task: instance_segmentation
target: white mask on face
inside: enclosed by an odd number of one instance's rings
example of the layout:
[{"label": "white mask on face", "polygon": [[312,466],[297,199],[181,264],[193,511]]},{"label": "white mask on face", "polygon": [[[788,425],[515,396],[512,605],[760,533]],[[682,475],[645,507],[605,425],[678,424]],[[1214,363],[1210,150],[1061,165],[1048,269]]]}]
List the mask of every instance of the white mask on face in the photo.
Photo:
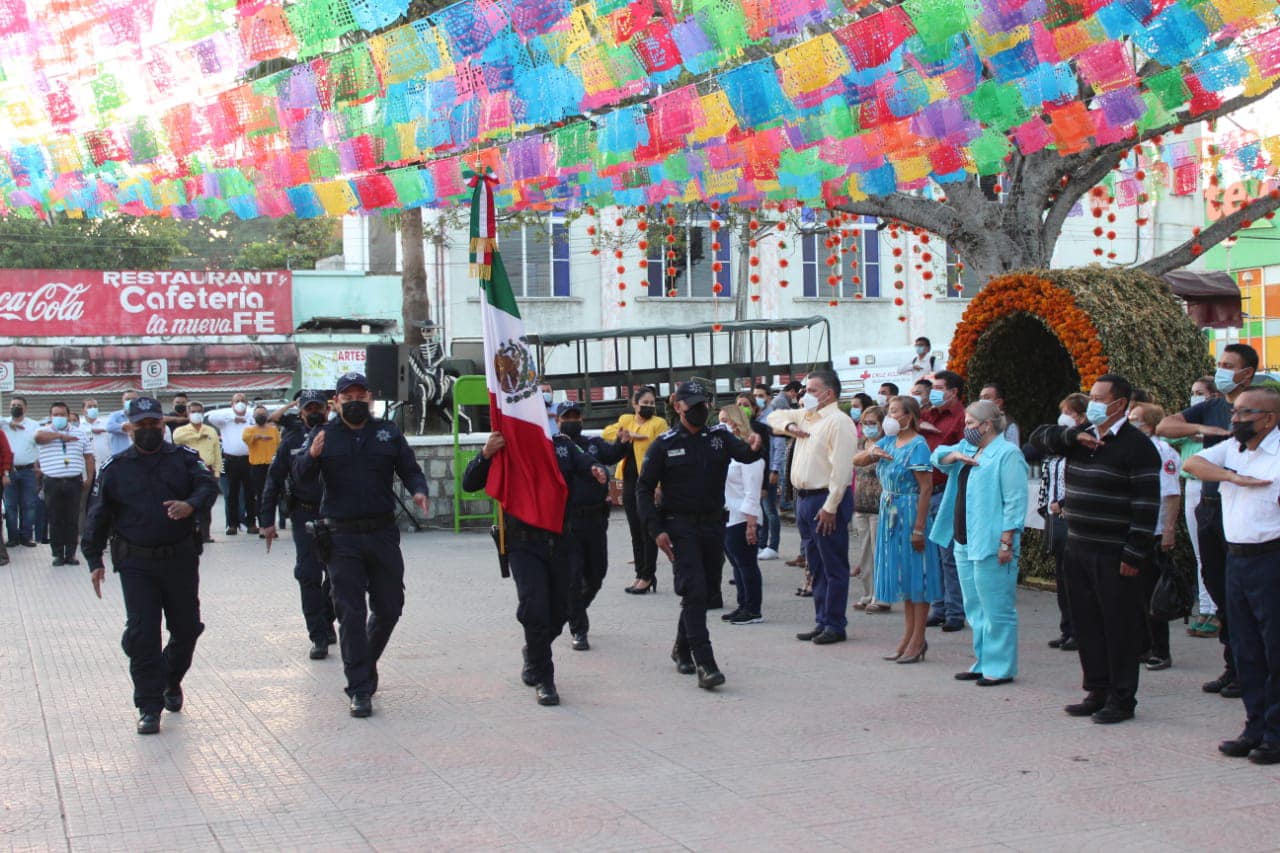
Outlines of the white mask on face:
[{"label": "white mask on face", "polygon": [[901,429],[901,424],[897,419],[891,416],[887,416],[884,420],[882,424],[883,431],[885,436],[892,437],[897,436]]},{"label": "white mask on face", "polygon": [[876,398],[876,404],[882,408],[888,406],[888,399],[887,395],[883,394],[877,394],[875,400]]},{"label": "white mask on face", "polygon": [[246,403],[242,402],[237,402],[233,404],[233,411],[238,415],[242,415],[246,412],[247,408]]},{"label": "white mask on face", "polygon": [[802,399],[802,407],[807,411],[813,411],[819,408],[819,401],[816,395],[812,392],[808,392]]},{"label": "white mask on face", "polygon": [[1064,413],[1059,416],[1057,424],[1065,428],[1072,428],[1077,426],[1077,421],[1073,416]]},{"label": "white mask on face", "polygon": [[198,426],[203,422],[203,412],[191,412],[189,415],[189,419],[191,423]]},{"label": "white mask on face", "polygon": [[1193,395],[1190,397],[1189,406],[1195,406],[1200,404],[1206,402],[1208,398],[1204,395]]}]

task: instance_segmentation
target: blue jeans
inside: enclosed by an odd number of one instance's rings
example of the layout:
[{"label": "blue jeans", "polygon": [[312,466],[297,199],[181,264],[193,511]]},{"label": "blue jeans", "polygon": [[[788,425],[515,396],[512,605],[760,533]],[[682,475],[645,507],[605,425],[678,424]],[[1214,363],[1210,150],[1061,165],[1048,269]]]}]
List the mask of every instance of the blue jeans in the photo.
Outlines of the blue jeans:
[{"label": "blue jeans", "polygon": [[745,521],[725,528],[725,554],[732,567],[737,591],[737,603],[740,609],[753,614],[760,614],[762,604],[762,577],[758,562],[756,546],[748,543],[746,535],[747,525]]},{"label": "blue jeans", "polygon": [[36,473],[33,467],[21,470],[14,469],[10,474],[10,484],[5,490],[5,507],[6,527],[9,541],[31,541],[33,538],[37,501]]},{"label": "blue jeans", "polygon": [[758,542],[760,548],[769,548],[777,551],[780,544],[781,522],[778,503],[779,484],[770,485],[766,480],[761,504],[762,510],[762,520],[758,532]]},{"label": "blue jeans", "polygon": [[[929,541],[927,547],[936,549],[941,573],[943,599],[932,602],[930,618],[942,616],[948,624],[963,624],[965,619],[963,596],[954,553],[954,545],[943,548]],[[938,492],[931,497],[930,508],[929,529],[932,529],[942,498],[942,493]]]},{"label": "blue jeans", "polygon": [[805,555],[811,576],[816,626],[843,634],[847,626],[847,606],[850,577],[849,555],[849,530],[853,509],[852,489],[846,489],[836,511],[835,528],[830,534],[818,534],[816,517],[829,496],[825,493],[796,498],[796,520],[801,535],[805,542]]},{"label": "blue jeans", "polygon": [[1277,553],[1247,557],[1228,554],[1226,570],[1226,607],[1231,625],[1231,646],[1235,659],[1236,672],[1246,712],[1245,737],[1259,739],[1273,746],[1280,746],[1280,573],[1276,573]]}]

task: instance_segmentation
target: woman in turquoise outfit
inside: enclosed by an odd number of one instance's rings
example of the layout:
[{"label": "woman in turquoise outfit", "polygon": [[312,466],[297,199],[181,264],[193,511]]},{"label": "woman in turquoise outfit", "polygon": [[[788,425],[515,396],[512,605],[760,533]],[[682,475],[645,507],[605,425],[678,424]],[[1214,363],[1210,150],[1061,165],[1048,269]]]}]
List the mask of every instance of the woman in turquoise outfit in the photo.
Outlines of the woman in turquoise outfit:
[{"label": "woman in turquoise outfit", "polygon": [[936,542],[954,539],[956,560],[967,620],[972,628],[975,662],[970,669],[954,677],[985,687],[1010,683],[1017,674],[1017,631],[1016,590],[1021,533],[1025,525],[1028,500],[1028,466],[1020,449],[1002,438],[1006,420],[994,403],[980,400],[966,409],[965,436],[960,444],[938,447],[931,456],[933,464],[948,475],[948,484],[930,538]]},{"label": "woman in turquoise outfit", "polygon": [[918,432],[920,409],[915,399],[900,396],[891,399],[882,427],[885,437],[872,447],[855,455],[854,466],[877,463],[877,475],[882,487],[881,505],[877,530],[875,565],[875,599],[881,602],[903,601],[905,617],[904,633],[895,653],[884,658],[902,664],[923,661],[927,648],[925,630],[930,602],[941,597],[941,576],[934,549],[926,549],[925,528],[928,519],[932,485],[928,445]]}]

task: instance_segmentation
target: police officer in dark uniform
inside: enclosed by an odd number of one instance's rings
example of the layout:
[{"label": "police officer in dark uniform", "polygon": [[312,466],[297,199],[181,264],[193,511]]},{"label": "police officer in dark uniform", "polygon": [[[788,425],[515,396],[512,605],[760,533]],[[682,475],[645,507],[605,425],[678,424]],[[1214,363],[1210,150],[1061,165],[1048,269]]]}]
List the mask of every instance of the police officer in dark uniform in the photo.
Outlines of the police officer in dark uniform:
[{"label": "police officer in dark uniform", "polygon": [[292,464],[300,452],[309,432],[325,423],[328,409],[326,393],[314,390],[303,390],[298,398],[299,416],[283,417],[284,431],[279,448],[269,467],[260,506],[260,526],[269,552],[277,531],[275,524],[278,508],[282,502],[288,517],[295,548],[294,576],[300,586],[302,610],[312,644],[309,655],[313,661],[328,657],[329,646],[337,642],[334,626],[335,615],[327,570],[314,551],[312,534],[305,525],[318,519],[322,493],[317,470],[306,481],[293,477]]},{"label": "police officer in dark uniform", "polygon": [[318,470],[323,491],[313,547],[328,566],[352,717],[368,717],[372,712],[372,697],[379,683],[376,665],[401,614],[404,602],[404,571],[392,478],[397,474],[421,511],[427,511],[427,481],[402,433],[390,420],[370,420],[371,393],[365,375],[349,372],[338,379],[335,400],[340,417],[314,430],[294,459],[292,470],[296,481],[305,482]]},{"label": "police officer in dark uniform", "polygon": [[[560,704],[555,684],[551,645],[563,630],[568,616],[570,572],[559,534],[529,524],[508,512],[504,514],[506,557],[517,588],[518,600],[517,618],[523,627],[526,641],[522,679],[526,685],[534,686],[537,703],[548,706]],[[570,440],[555,443],[557,464],[566,483],[572,483],[578,476],[593,476],[598,484],[607,483],[608,473]],[[500,432],[493,432],[480,452],[467,466],[461,483],[466,491],[479,491],[485,487],[493,457],[505,447],[505,440]]]},{"label": "police officer in dark uniform", "polygon": [[[105,572],[103,557],[109,535],[113,568],[119,574],[127,617],[122,646],[130,661],[135,706],[139,709],[138,734],[158,733],[161,707],[175,713],[183,707],[182,679],[191,666],[196,640],[203,630],[198,602],[198,564],[203,542],[197,519],[211,508],[219,495],[218,483],[195,450],[164,442],[164,411],[156,399],[140,396],[131,401],[126,414],[132,426],[132,446],[103,464],[92,492],[81,548],[87,560],[94,589],[100,599]],[[161,648],[161,618],[162,613],[170,635],[168,644]]]},{"label": "police officer in dark uniform", "polygon": [[[710,394],[700,382],[687,382],[678,386],[673,407],[680,419],[679,425],[655,439],[648,449],[637,485],[637,506],[648,533],[674,565],[674,590],[682,596],[680,617],[672,657],[681,673],[698,675],[698,686],[707,690],[724,683],[725,678],[716,665],[706,623],[707,604],[717,594],[725,531],[724,488],[730,459],[749,464],[763,457],[760,435],[753,433],[745,443],[721,424],[708,429]],[[662,507],[655,504],[655,490],[662,486]]]},{"label": "police officer in dark uniform", "polygon": [[[600,590],[607,571],[608,554],[607,536],[610,508],[608,501],[608,482],[599,483],[592,471],[565,478],[569,488],[568,509],[564,534],[561,538],[562,551],[569,569],[568,623],[574,650],[584,651],[590,648],[588,637],[589,625],[587,610]],[[575,402],[567,401],[559,404],[556,411],[558,434],[552,439],[556,444],[569,443],[591,456],[595,462],[605,466],[611,466],[621,461],[630,450],[624,443],[610,443],[599,437],[583,437],[581,406]]]}]

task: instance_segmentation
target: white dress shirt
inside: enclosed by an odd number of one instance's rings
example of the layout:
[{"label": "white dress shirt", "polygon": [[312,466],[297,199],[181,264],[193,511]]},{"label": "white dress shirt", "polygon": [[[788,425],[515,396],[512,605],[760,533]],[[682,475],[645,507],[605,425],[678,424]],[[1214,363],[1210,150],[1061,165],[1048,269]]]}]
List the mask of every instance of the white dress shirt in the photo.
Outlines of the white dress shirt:
[{"label": "white dress shirt", "polygon": [[28,466],[33,465],[37,462],[38,454],[37,446],[35,442],[35,434],[40,428],[36,422],[28,418],[23,418],[16,426],[9,417],[0,422],[0,426],[6,435],[13,453],[15,466]]},{"label": "white dress shirt", "polygon": [[248,456],[249,452],[248,446],[243,437],[243,431],[254,423],[248,411],[243,415],[237,416],[232,408],[207,413],[204,421],[218,429],[221,435],[222,447],[224,455],[239,456]]},{"label": "white dress shirt", "polygon": [[734,526],[745,522],[748,515],[759,521],[761,517],[760,499],[765,468],[764,460],[759,460],[746,464],[733,460],[729,465],[725,485],[725,504],[729,511],[727,526]]},{"label": "white dress shirt", "polygon": [[1181,463],[1180,456],[1167,442],[1160,438],[1152,437],[1152,441],[1161,457],[1160,483],[1161,487],[1161,494],[1160,511],[1154,533],[1154,537],[1160,537],[1164,531],[1166,520],[1164,499],[1181,495],[1179,472]]},{"label": "white dress shirt", "polygon": [[107,418],[100,416],[92,421],[82,416],[80,428],[90,442],[91,450],[95,460],[96,467],[100,469],[102,465],[112,457],[111,444],[111,437],[107,430]]},{"label": "white dress shirt", "polygon": [[1226,482],[1220,484],[1223,509],[1223,521],[1225,536],[1228,542],[1236,544],[1258,544],[1280,539],[1280,430],[1274,429],[1263,439],[1256,450],[1240,450],[1238,442],[1231,437],[1195,454],[1213,464],[1246,476],[1271,482],[1267,486],[1245,487]]}]

